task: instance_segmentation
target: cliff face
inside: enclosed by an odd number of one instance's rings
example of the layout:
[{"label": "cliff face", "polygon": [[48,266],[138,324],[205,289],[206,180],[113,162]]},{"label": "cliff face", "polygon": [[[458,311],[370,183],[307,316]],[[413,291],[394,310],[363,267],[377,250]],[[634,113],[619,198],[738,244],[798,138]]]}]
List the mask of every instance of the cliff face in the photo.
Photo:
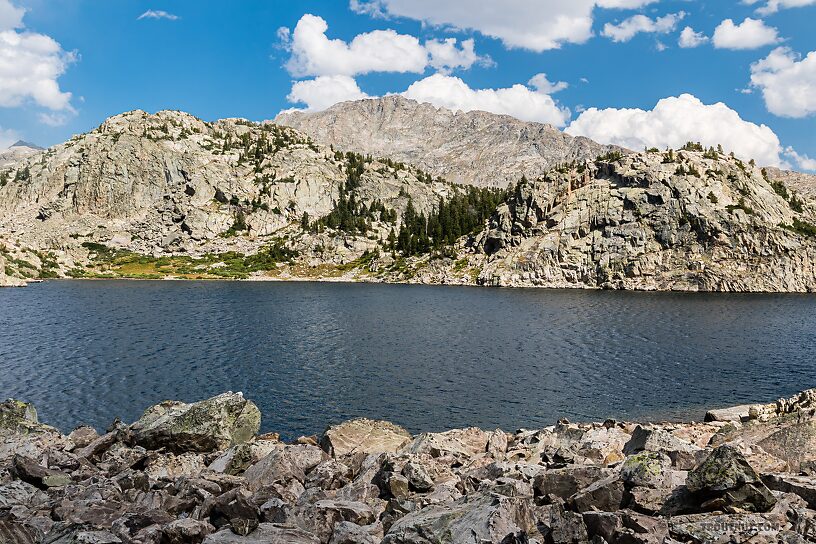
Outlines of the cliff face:
[{"label": "cliff face", "polygon": [[0,255],[5,261],[2,282],[9,283],[31,278],[72,277],[295,278],[480,285],[724,291],[816,291],[816,209],[810,198],[779,181],[778,175],[726,155],[693,147],[675,152],[609,152],[595,160],[577,160],[514,184],[507,194],[449,183],[403,163],[333,150],[288,127],[229,119],[209,124],[181,112],[147,113],[136,111],[111,118],[94,131],[0,167]]},{"label": "cliff face", "polygon": [[508,202],[500,207],[475,245],[486,254],[479,281],[492,285],[533,285],[553,287],[587,286],[634,289],[744,291],[813,291],[816,287],[816,249],[809,221],[814,210],[780,185],[771,183],[763,170],[722,154],[715,156],[697,151],[682,151],[674,154],[656,153],[626,155],[598,161],[579,168],[552,172],[546,179],[520,184]]},{"label": "cliff face", "polygon": [[534,179],[558,164],[575,160],[590,160],[612,149],[582,137],[574,138],[550,125],[526,122],[507,116],[478,111],[456,112],[396,96],[342,103],[322,112],[312,113],[294,112],[282,114],[275,119],[277,123],[298,129],[321,143],[340,149],[389,157],[412,164],[452,182],[504,188],[520,179],[523,174]]}]

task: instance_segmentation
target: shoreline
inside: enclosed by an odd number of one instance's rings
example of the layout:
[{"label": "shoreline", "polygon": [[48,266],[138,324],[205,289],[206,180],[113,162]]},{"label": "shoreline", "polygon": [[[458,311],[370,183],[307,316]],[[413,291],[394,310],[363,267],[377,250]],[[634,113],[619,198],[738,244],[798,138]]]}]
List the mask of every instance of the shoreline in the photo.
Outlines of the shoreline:
[{"label": "shoreline", "polygon": [[748,291],[657,289],[619,289],[585,286],[562,286],[558,287],[523,285],[489,285],[457,283],[394,281],[368,281],[359,279],[331,278],[289,277],[285,278],[267,277],[233,278],[184,278],[171,276],[159,278],[124,277],[97,278],[91,277],[79,278],[65,277],[30,280],[18,285],[0,286],[0,289],[26,287],[31,283],[36,284],[40,283],[73,281],[92,282],[118,281],[141,282],[213,282],[236,283],[314,283],[337,284],[384,285],[439,287],[455,287],[494,290],[520,291],[525,290],[543,291],[636,293],[647,294],[672,294],[692,296],[697,295],[771,295],[814,296],[816,292],[800,291]]},{"label": "shoreline", "polygon": [[330,426],[321,436],[305,436],[285,443],[274,433],[259,434],[261,411],[240,393],[227,393],[192,404],[169,401],[148,408],[139,420],[129,425],[115,421],[104,435],[84,426],[65,435],[38,421],[35,407],[15,400],[0,404],[0,539],[22,544],[59,542],[156,544],[347,543],[426,544],[430,542],[561,543],[639,544],[739,542],[806,542],[816,538],[816,393],[816,388],[773,402],[709,410],[704,422],[635,423],[614,421],[575,424],[563,419],[548,427],[510,432],[472,428],[414,434],[393,423],[362,418]]}]

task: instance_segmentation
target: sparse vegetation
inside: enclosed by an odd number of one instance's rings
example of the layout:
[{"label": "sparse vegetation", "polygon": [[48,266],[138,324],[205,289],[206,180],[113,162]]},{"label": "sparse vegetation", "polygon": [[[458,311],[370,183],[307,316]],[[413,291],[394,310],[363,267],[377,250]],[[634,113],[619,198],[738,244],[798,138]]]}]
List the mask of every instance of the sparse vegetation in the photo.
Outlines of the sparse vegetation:
[{"label": "sparse vegetation", "polygon": [[816,237],[816,225],[794,218],[792,225],[781,224],[780,227],[784,228],[791,231],[803,236],[810,237]]}]

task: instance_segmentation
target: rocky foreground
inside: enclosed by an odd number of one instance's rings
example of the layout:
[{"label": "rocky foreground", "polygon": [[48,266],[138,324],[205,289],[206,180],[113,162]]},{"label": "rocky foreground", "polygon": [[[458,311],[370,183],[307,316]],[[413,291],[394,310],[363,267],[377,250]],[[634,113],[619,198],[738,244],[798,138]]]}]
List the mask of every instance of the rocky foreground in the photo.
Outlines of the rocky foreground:
[{"label": "rocky foreground", "polygon": [[0,410],[0,543],[154,544],[301,543],[605,543],[798,543],[816,540],[816,389],[774,403],[710,411],[704,423],[639,424],[616,422],[577,424],[562,420],[550,428],[509,432],[472,428],[414,435],[389,422],[360,419],[329,427],[321,437],[301,437],[293,443],[282,443],[276,434],[259,435],[260,410],[239,393],[229,393],[195,404],[168,402],[149,408],[140,420],[129,426],[116,421],[104,435],[84,426],[66,436],[39,422],[33,406],[9,399]]}]

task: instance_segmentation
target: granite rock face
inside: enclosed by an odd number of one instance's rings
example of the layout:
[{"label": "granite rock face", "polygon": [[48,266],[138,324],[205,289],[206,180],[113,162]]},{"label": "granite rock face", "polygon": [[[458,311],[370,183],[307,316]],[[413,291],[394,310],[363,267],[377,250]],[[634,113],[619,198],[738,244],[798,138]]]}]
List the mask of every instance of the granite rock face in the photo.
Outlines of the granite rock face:
[{"label": "granite rock face", "polygon": [[584,137],[573,137],[550,125],[520,121],[512,117],[480,111],[456,112],[397,96],[340,103],[324,111],[315,113],[289,112],[279,115],[274,121],[304,132],[320,143],[340,149],[388,157],[418,166],[436,176],[441,176],[455,183],[504,188],[516,182],[524,175],[531,178],[542,176],[558,164],[592,159],[617,147],[600,145]]},{"label": "granite rock face", "polygon": [[[26,543],[223,544],[259,543],[348,544],[511,543],[564,544],[664,544],[813,542],[816,537],[816,473],[812,470],[816,449],[805,448],[796,468],[777,470],[786,463],[773,452],[785,453],[790,437],[769,430],[816,422],[816,411],[801,399],[812,398],[812,391],[778,401],[783,413],[754,414],[744,421],[728,422],[641,424],[617,422],[573,423],[563,420],[548,428],[510,432],[471,428],[416,435],[386,422],[359,419],[330,427],[322,437],[302,437],[289,444],[272,435],[248,436],[238,445],[226,446],[228,440],[195,441],[195,448],[168,449],[169,442],[139,442],[137,425],[116,424],[103,436],[83,427],[66,436],[46,426],[33,433],[16,424],[0,428],[0,542]],[[218,406],[233,406],[237,395],[228,394],[194,404],[164,403],[148,409],[145,414],[163,414],[172,406],[207,406],[206,435],[231,437],[236,427]],[[16,401],[9,404],[16,420],[32,421],[32,412]],[[699,461],[688,467],[688,451],[700,452]]]},{"label": "granite rock face", "polygon": [[700,151],[682,151],[674,153],[644,153],[607,157],[594,162],[551,172],[546,178],[519,184],[506,204],[499,207],[485,231],[475,241],[477,249],[485,253],[478,280],[481,284],[503,286],[594,287],[617,289],[704,291],[813,291],[816,287],[816,241],[800,227],[811,224],[814,210],[811,204],[797,205],[779,195],[761,169],[721,154],[712,157]]}]

